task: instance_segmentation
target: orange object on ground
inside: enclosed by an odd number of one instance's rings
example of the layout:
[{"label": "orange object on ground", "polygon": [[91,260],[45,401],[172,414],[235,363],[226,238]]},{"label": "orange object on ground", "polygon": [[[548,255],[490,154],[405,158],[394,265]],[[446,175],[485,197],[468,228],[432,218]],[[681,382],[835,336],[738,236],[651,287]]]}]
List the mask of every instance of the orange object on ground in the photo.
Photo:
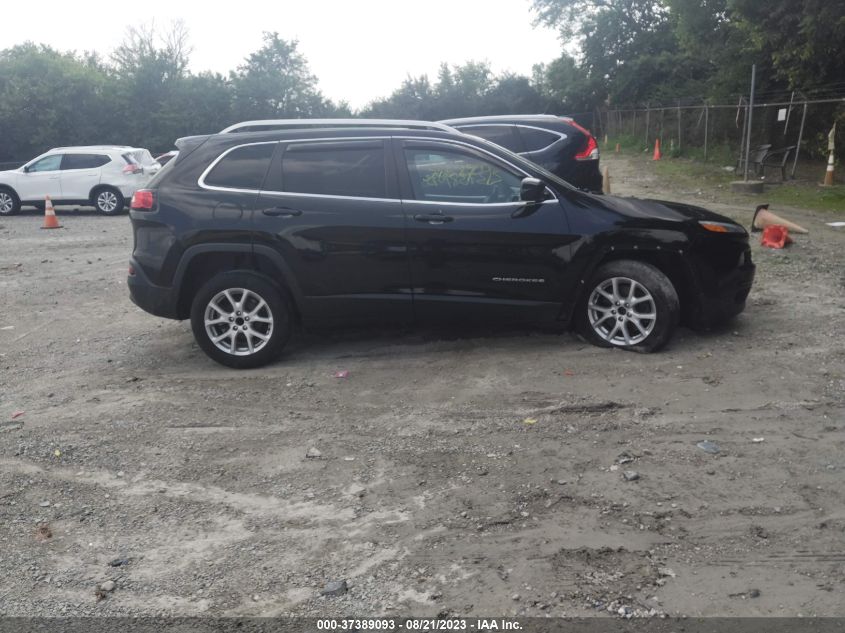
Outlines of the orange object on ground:
[{"label": "orange object on ground", "polygon": [[660,143],[659,139],[656,139],[655,144],[653,156],[653,161],[657,161],[661,160],[662,156],[660,148]]},{"label": "orange object on ground", "polygon": [[781,249],[792,242],[787,227],[780,225],[771,225],[764,228],[761,240],[761,245],[771,248]]},{"label": "orange object on ground", "polygon": [[615,152],[617,155],[620,151],[620,145],[621,144],[617,143],[615,148]]},{"label": "orange object on ground", "polygon": [[62,228],[58,221],[50,196],[45,196],[45,210],[44,223],[41,229],[51,229]]}]

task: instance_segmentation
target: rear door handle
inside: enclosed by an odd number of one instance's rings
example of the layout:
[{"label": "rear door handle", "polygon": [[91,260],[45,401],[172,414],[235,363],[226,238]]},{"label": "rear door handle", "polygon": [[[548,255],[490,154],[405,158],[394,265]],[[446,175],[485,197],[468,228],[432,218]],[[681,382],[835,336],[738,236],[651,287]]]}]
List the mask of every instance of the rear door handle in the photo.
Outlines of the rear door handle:
[{"label": "rear door handle", "polygon": [[414,219],[419,222],[426,222],[430,224],[436,225],[454,221],[454,218],[450,216],[446,216],[441,214],[419,214],[414,216]]},{"label": "rear door handle", "polygon": [[294,217],[302,215],[302,211],[295,209],[283,207],[275,207],[262,210],[262,213],[267,216],[278,217]]}]

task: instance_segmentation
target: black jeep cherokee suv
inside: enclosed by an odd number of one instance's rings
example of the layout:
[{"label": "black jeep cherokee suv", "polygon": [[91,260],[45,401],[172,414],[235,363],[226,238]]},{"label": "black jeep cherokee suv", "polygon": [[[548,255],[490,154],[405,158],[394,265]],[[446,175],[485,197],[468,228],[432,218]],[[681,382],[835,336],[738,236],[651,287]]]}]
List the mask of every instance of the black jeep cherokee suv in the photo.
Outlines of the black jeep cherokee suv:
[{"label": "black jeep cherokee suv", "polygon": [[339,326],[366,323],[505,320],[570,324],[595,345],[648,352],[664,346],[680,319],[702,328],[742,312],[754,275],[746,231],[729,219],[689,205],[594,195],[579,191],[545,170],[496,145],[455,131],[390,127],[345,127],[220,134],[179,140],[179,153],[132,201],[130,214],[135,238],[128,279],[132,301],[154,315],[190,320],[198,344],[215,361],[234,367],[256,367],[277,358],[297,324]]}]

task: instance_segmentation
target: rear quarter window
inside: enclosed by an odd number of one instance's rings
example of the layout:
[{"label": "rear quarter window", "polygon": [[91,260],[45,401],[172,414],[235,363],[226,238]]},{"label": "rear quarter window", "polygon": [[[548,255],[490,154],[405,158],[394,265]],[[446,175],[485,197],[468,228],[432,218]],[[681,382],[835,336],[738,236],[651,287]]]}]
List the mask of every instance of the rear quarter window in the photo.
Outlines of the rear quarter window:
[{"label": "rear quarter window", "polygon": [[535,128],[518,126],[517,129],[520,137],[525,148],[524,152],[532,152],[541,150],[551,145],[560,139],[563,135],[552,132]]},{"label": "rear quarter window", "polygon": [[205,177],[203,182],[206,186],[256,191],[260,190],[268,170],[276,143],[264,143],[235,148],[225,153],[217,163]]},{"label": "rear quarter window", "polygon": [[491,125],[489,126],[470,126],[458,129],[463,133],[479,137],[517,153],[524,151],[519,139],[515,134],[513,125]]}]

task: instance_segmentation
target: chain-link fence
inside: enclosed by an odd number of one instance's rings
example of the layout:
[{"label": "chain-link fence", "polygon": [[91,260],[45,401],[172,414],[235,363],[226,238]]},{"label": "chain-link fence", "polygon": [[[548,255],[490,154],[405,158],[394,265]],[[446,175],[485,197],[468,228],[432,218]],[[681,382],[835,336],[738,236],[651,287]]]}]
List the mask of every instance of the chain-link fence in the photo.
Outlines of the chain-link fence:
[{"label": "chain-link fence", "polygon": [[[745,170],[746,143],[750,148],[749,166],[752,170],[760,168],[755,163],[755,150],[759,154],[766,148],[766,170],[786,178],[794,178],[800,162],[825,160],[827,156],[828,134],[835,120],[845,116],[845,98],[807,99],[798,94],[789,95],[789,100],[755,103],[752,109],[744,96],[733,104],[691,103],[687,100],[671,105],[665,104],[597,111],[592,114],[590,123],[597,138],[608,137],[611,147],[617,143],[626,148],[652,152],[656,140],[660,140],[662,153],[671,156],[683,156],[734,167],[742,174]],[[837,132],[837,154],[841,156],[845,140],[845,125],[839,125]]]}]

